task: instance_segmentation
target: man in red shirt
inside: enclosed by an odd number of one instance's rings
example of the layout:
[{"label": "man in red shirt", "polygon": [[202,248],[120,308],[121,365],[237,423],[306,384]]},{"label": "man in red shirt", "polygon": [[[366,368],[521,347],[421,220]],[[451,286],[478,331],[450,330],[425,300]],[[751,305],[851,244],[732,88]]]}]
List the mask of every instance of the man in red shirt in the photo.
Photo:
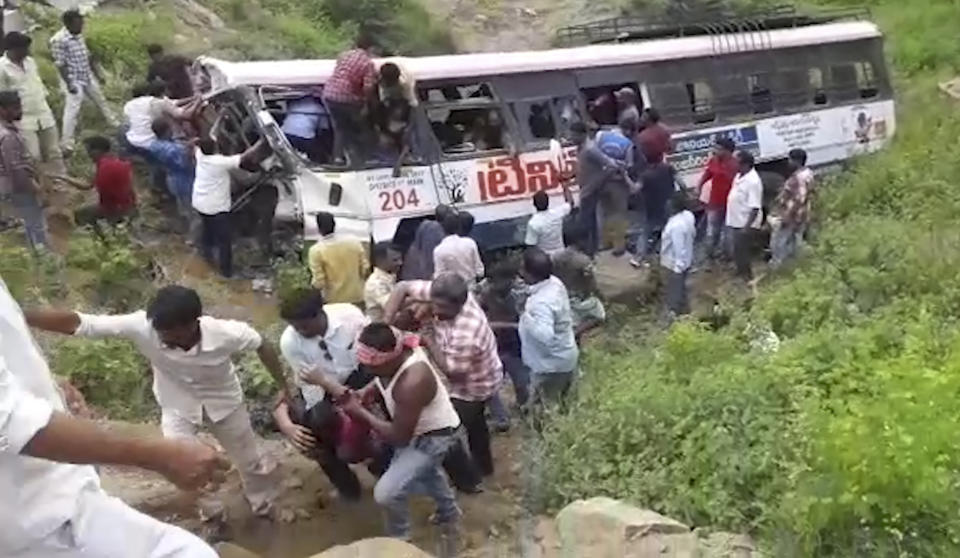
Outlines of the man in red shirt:
[{"label": "man in red shirt", "polygon": [[673,152],[673,146],[671,133],[665,126],[661,124],[659,112],[653,108],[648,108],[643,111],[641,123],[642,129],[636,137],[636,142],[642,150],[646,158],[648,164],[655,164],[663,162],[665,155]]},{"label": "man in red shirt", "polygon": [[329,113],[334,127],[334,156],[341,161],[346,154],[348,164],[352,167],[362,166],[366,162],[372,146],[372,127],[367,118],[369,105],[377,95],[377,72],[370,53],[375,44],[372,38],[366,31],[361,31],[353,49],[345,51],[338,56],[333,73],[325,85],[322,97]]},{"label": "man in red shirt", "polygon": [[73,213],[78,226],[91,225],[96,232],[100,234],[99,221],[105,220],[112,224],[118,223],[132,216],[136,210],[136,199],[132,184],[132,165],[127,161],[119,158],[112,152],[111,143],[106,137],[94,136],[84,140],[85,148],[97,168],[91,185],[72,181],[71,184],[81,189],[96,189],[98,196],[98,203],[80,207]]},{"label": "man in red shirt", "polygon": [[725,251],[729,253],[728,236],[724,229],[727,199],[738,172],[738,163],[734,155],[736,147],[734,141],[729,138],[719,138],[715,144],[713,153],[699,182],[698,189],[701,193],[703,188],[707,181],[711,183],[706,204],[706,220],[707,226],[705,247],[705,253],[708,258],[715,259],[718,245],[722,243]]}]

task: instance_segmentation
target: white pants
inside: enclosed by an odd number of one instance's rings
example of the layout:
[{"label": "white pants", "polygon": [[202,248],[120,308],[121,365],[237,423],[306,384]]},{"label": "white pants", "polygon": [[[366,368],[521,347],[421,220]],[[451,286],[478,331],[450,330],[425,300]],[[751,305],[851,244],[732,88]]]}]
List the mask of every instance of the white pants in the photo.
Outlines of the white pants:
[{"label": "white pants", "polygon": [[[252,428],[246,406],[242,405],[221,421],[214,422],[205,417],[205,421],[211,432],[223,448],[240,473],[246,497],[255,514],[264,515],[269,513],[279,490],[279,481],[278,470],[273,460],[260,453],[258,439]],[[161,421],[164,436],[170,438],[195,439],[200,426],[172,412],[163,411]],[[225,511],[222,501],[213,494],[204,494],[197,500],[203,520],[222,519]]]},{"label": "white pants", "polygon": [[63,118],[62,124],[63,128],[61,138],[63,150],[72,150],[74,146],[74,138],[78,120],[84,98],[89,97],[99,109],[109,126],[116,127],[118,122],[114,114],[108,105],[100,87],[96,80],[91,80],[90,84],[78,86],[75,94],[69,93],[65,84],[61,82],[61,86],[65,99]]},{"label": "white pants", "polygon": [[82,491],[78,497],[79,511],[76,519],[68,522],[36,545],[5,557],[11,558],[217,558],[217,553],[199,538],[181,528],[166,524],[137,511],[98,489]]}]

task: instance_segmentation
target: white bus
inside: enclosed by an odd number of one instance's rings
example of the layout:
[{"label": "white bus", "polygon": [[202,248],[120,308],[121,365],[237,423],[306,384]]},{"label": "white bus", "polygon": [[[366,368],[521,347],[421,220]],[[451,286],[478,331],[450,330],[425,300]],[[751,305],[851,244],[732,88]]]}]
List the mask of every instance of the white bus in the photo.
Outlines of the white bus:
[{"label": "white bus", "polygon": [[[316,239],[315,213],[326,210],[337,216],[338,229],[368,240],[408,242],[416,225],[442,202],[470,211],[476,219],[475,236],[482,247],[490,249],[520,244],[533,193],[544,189],[560,200],[559,175],[575,169],[575,147],[565,144],[561,154],[549,151],[551,140],[562,139],[569,123],[583,119],[600,126],[614,125],[615,114],[604,114],[596,100],[624,87],[634,88],[644,107],[656,107],[673,133],[675,149],[669,159],[689,186],[695,183],[717,137],[728,136],[756,155],[762,169],[777,171],[791,148],[804,147],[813,166],[840,163],[856,155],[880,149],[891,139],[895,128],[894,100],[883,55],[883,38],[876,24],[842,15],[814,20],[797,17],[776,28],[717,26],[698,34],[680,33],[631,41],[628,33],[617,33],[617,42],[529,52],[467,54],[395,59],[416,78],[420,105],[413,111],[417,133],[414,162],[404,165],[398,179],[387,164],[350,170],[327,161],[310,160],[293,149],[278,127],[289,102],[317,92],[333,72],[334,60],[232,62],[203,58],[197,61],[211,101],[210,125],[214,136],[238,133],[244,144],[265,133],[277,153],[269,177],[282,183],[277,217],[302,221],[306,239]],[[489,141],[467,142],[463,137],[477,121],[501,134]]]}]

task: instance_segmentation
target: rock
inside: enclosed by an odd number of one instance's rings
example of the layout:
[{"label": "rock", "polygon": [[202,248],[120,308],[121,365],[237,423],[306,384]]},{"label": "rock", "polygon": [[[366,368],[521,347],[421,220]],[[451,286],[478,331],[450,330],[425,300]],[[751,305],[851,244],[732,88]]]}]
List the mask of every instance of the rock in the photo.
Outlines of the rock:
[{"label": "rock", "polygon": [[215,549],[221,558],[261,558],[257,555],[247,550],[232,543],[220,543],[215,546]]},{"label": "rock", "polygon": [[535,10],[531,8],[522,8],[520,11],[522,15],[529,17],[534,18],[538,16],[538,12]]},{"label": "rock", "polygon": [[489,21],[489,17],[483,14],[477,14],[474,19],[479,24],[485,24]]},{"label": "rock", "polygon": [[282,484],[283,488],[290,490],[295,490],[299,489],[303,487],[303,481],[300,477],[296,476],[290,476],[285,479]]},{"label": "rock", "polygon": [[348,545],[334,547],[310,558],[432,558],[431,555],[408,543],[396,539],[386,538],[363,539]]},{"label": "rock", "polygon": [[673,558],[696,558],[697,538],[686,525],[652,511],[638,508],[609,498],[595,498],[571,503],[557,515],[557,524],[563,556],[589,556],[593,558],[658,558],[662,556]]},{"label": "rock", "polygon": [[290,524],[294,522],[297,518],[296,514],[293,510],[289,509],[281,509],[277,514],[277,520],[282,523],[286,524]]},{"label": "rock", "polygon": [[313,514],[308,509],[300,508],[295,511],[297,521],[308,521],[313,518]]},{"label": "rock", "polygon": [[755,543],[750,537],[746,535],[724,532],[707,533],[698,528],[695,532],[698,537],[699,558],[753,558],[758,555]]}]

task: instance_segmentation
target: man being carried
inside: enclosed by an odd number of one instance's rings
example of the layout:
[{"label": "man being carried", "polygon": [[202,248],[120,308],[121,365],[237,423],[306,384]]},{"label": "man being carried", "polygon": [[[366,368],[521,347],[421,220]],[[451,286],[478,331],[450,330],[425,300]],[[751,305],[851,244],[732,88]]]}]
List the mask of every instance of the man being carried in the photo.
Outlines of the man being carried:
[{"label": "man being carried", "polygon": [[574,205],[574,200],[567,181],[561,181],[564,198],[564,203],[560,206],[551,210],[549,206],[549,197],[545,191],[537,191],[532,198],[536,213],[530,217],[527,226],[525,242],[527,246],[535,246],[551,255],[563,251],[563,227],[565,218],[572,212]]},{"label": "man being carried", "polygon": [[437,245],[433,252],[434,264],[434,277],[449,273],[459,276],[471,288],[476,285],[477,280],[483,276],[485,271],[478,247],[474,239],[461,235],[463,228],[460,216],[456,213],[451,211],[444,218],[441,224],[444,232],[447,236]]},{"label": "man being carried", "polygon": [[401,259],[400,253],[396,250],[390,242],[380,242],[373,247],[373,258],[374,268],[371,274],[367,279],[364,288],[364,302],[367,317],[373,322],[384,322],[384,308],[397,282],[397,273],[400,269]]},{"label": "man being carried", "polygon": [[[102,316],[55,310],[26,311],[27,324],[42,330],[85,337],[120,337],[131,341],[152,366],[154,393],[161,410],[161,425],[165,438],[194,439],[201,425],[205,423],[239,470],[248,501],[256,514],[263,516],[270,514],[278,485],[275,464],[260,451],[243,398],[243,393],[232,360],[235,355],[255,349],[264,366],[281,386],[288,386],[274,347],[246,323],[219,319],[203,315],[201,302],[196,292],[184,287],[173,285],[160,289],[146,310],[124,315]],[[216,530],[225,517],[225,509],[219,500],[207,494],[199,499],[201,516]]]},{"label": "man being carried", "polygon": [[312,276],[313,287],[323,293],[324,299],[330,303],[347,303],[358,304],[363,302],[364,282],[370,267],[366,248],[358,239],[336,234],[336,223],[333,215],[327,212],[317,212],[316,221],[321,238],[308,251],[308,262]]}]

